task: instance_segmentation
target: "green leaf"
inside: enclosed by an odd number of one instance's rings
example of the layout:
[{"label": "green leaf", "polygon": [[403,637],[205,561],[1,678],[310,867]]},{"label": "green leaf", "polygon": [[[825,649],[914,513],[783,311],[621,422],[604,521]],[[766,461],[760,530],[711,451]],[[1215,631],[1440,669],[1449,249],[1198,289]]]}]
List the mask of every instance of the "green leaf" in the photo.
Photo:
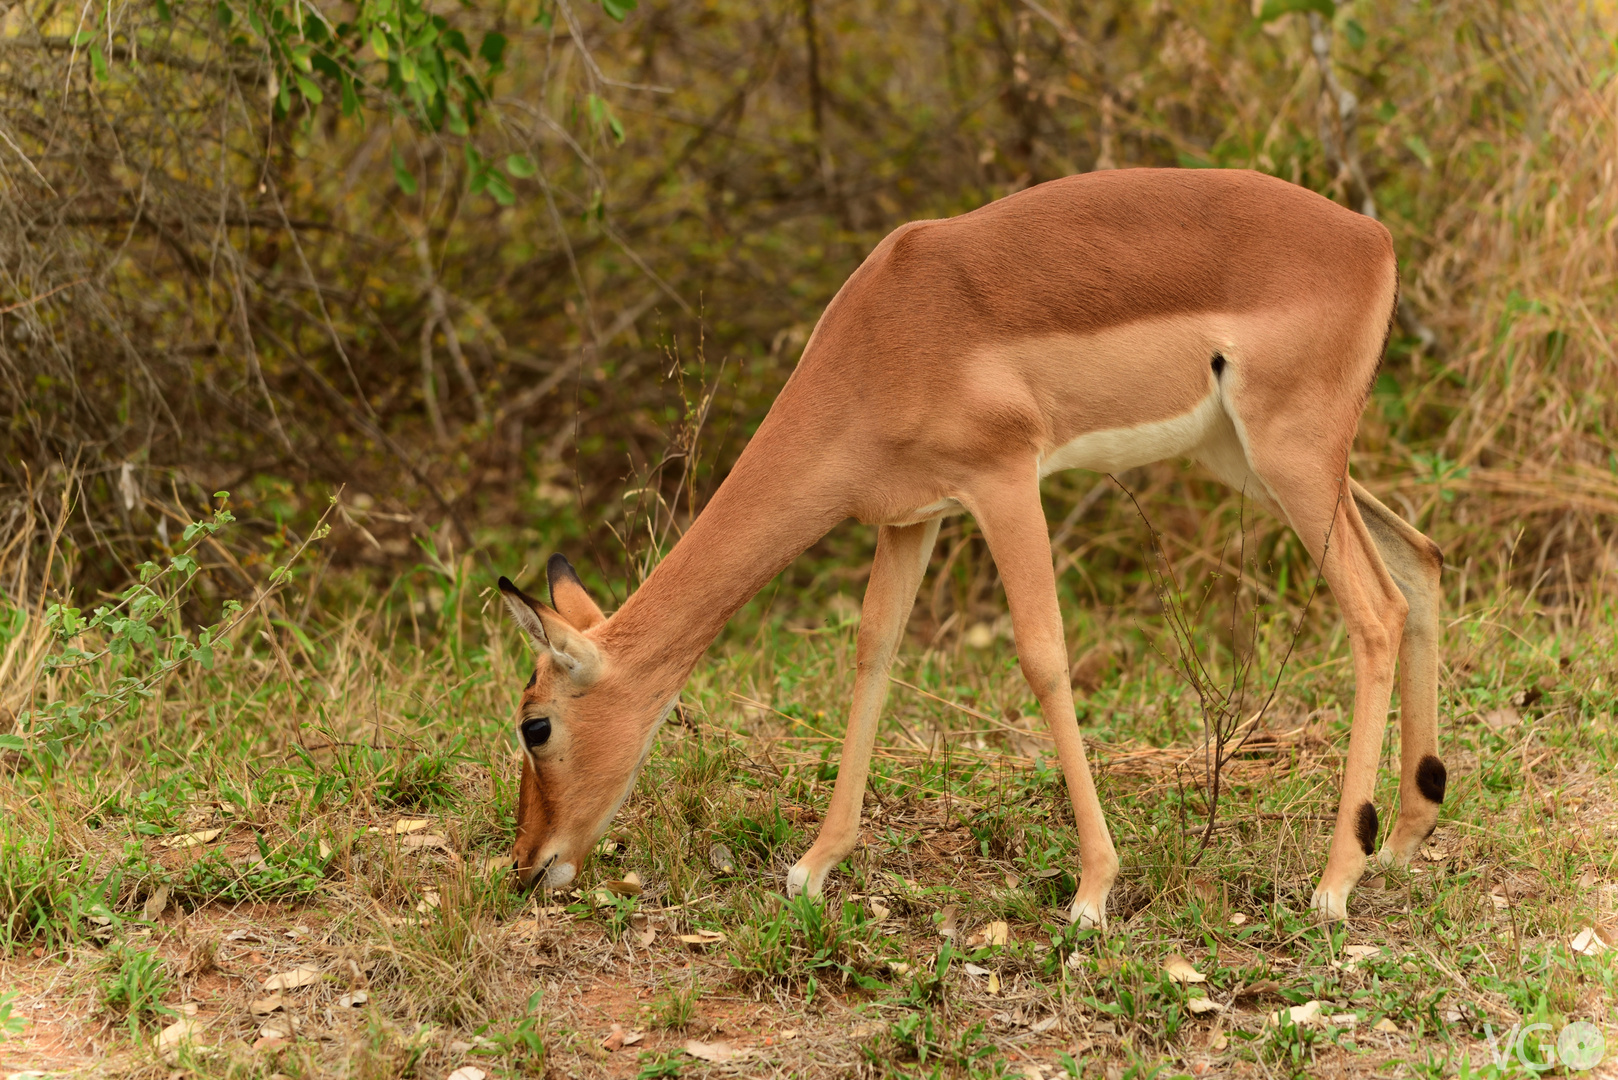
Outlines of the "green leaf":
[{"label": "green leaf", "polygon": [[405,161],[396,147],[392,153],[392,166],[395,179],[398,186],[408,197],[416,194],[418,189],[417,181],[406,165]]},{"label": "green leaf", "polygon": [[313,81],[301,74],[297,74],[295,77],[300,93],[313,104],[318,105],[323,101],[324,94]]},{"label": "green leaf", "polygon": [[536,174],[537,169],[532,159],[526,154],[513,153],[506,160],[506,169],[513,177],[522,178],[532,177]]},{"label": "green leaf", "polygon": [[360,99],[354,88],[353,80],[344,75],[340,78],[341,96],[341,111],[344,116],[352,116],[360,110],[361,103]]},{"label": "green leaf", "polygon": [[604,127],[609,131],[616,142],[622,143],[624,139],[624,130],[622,124],[615,116],[606,100],[593,93],[587,96],[586,102],[589,115],[592,122],[598,130]]},{"label": "green leaf", "polygon": [[81,30],[74,34],[70,40],[71,46],[82,46],[88,44],[94,39],[95,35],[94,30]]},{"label": "green leaf", "polygon": [[601,0],[603,10],[608,16],[616,21],[623,22],[628,13],[638,8],[637,0]]},{"label": "green leaf", "polygon": [[221,26],[228,27],[232,25],[234,14],[232,10],[224,0],[219,0],[216,9],[216,17]]},{"label": "green leaf", "polygon": [[13,735],[0,735],[0,750],[17,751],[22,751],[27,749],[27,742],[20,737]]},{"label": "green leaf", "polygon": [[92,71],[95,79],[99,82],[105,82],[110,78],[106,61],[99,44],[91,43],[89,50]]},{"label": "green leaf", "polygon": [[1336,7],[1334,0],[1265,0],[1257,18],[1262,22],[1269,22],[1289,13],[1314,11],[1329,19],[1335,17]]},{"label": "green leaf", "polygon": [[172,23],[172,12],[167,0],[155,0],[155,5],[160,21],[167,23]]},{"label": "green leaf", "polygon": [[479,56],[489,63],[491,68],[496,70],[502,68],[504,55],[507,44],[507,39],[505,35],[496,31],[489,31],[484,36],[478,51]]},{"label": "green leaf", "polygon": [[1425,168],[1429,169],[1433,168],[1434,162],[1432,152],[1418,135],[1412,134],[1405,138],[1404,144],[1421,162]]},{"label": "green leaf", "polygon": [[515,194],[509,182],[499,173],[491,169],[485,172],[484,177],[486,190],[501,206],[512,206],[515,200]]},{"label": "green leaf", "polygon": [[549,31],[552,29],[554,22],[554,16],[550,2],[542,3],[539,11],[534,20],[536,25],[540,26],[542,30]]},{"label": "green leaf", "polygon": [[389,58],[389,43],[386,35],[380,27],[374,27],[370,35],[370,44],[378,59],[385,61]]},{"label": "green leaf", "polygon": [[1358,20],[1353,18],[1347,18],[1343,26],[1344,33],[1351,47],[1357,51],[1363,48],[1367,39],[1366,30]]}]

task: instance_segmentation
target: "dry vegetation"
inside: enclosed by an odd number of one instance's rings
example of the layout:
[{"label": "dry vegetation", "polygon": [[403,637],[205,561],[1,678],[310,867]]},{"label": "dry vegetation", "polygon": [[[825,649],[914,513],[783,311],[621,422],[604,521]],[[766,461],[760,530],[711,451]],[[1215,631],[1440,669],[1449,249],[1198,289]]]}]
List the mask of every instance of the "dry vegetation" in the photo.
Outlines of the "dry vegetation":
[{"label": "dry vegetation", "polygon": [[[1609,5],[1360,2],[1261,19],[1233,5],[646,3],[619,22],[583,2],[432,8],[469,44],[463,68],[492,91],[463,135],[365,62],[352,111],[319,64],[301,85],[280,14],[312,6],[25,3],[0,13],[0,406],[7,414],[0,523],[0,1069],[112,1075],[442,1077],[463,1066],[511,1076],[1503,1075],[1486,1040],[1520,1023],[1591,1020],[1615,1037],[1614,570],[1618,299],[1618,18]],[[811,840],[833,780],[869,534],[838,530],[747,607],[721,638],[576,895],[518,898],[506,882],[517,769],[508,723],[527,660],[487,587],[562,546],[613,608],[711,491],[784,380],[821,306],[884,231],[1070,172],[1138,164],[1259,167],[1378,213],[1396,235],[1406,303],[1357,445],[1356,469],[1447,551],[1442,750],[1452,781],[1441,825],[1416,868],[1363,883],[1346,927],[1321,928],[1304,914],[1334,811],[1352,677],[1337,612],[1293,538],[1205,479],[1168,464],[1120,478],[1140,498],[1185,594],[1166,596],[1182,638],[1223,686],[1246,666],[1280,693],[1226,773],[1210,833],[1200,695],[1185,683],[1154,579],[1147,528],[1106,477],[1053,477],[1048,502],[1083,723],[1124,864],[1106,937],[1065,926],[1077,862],[1064,791],[1008,640],[994,567],[969,520],[946,525],[902,655],[867,804],[867,842],[816,904],[781,899],[784,871]],[[1315,1001],[1320,1022],[1266,1022]]]}]

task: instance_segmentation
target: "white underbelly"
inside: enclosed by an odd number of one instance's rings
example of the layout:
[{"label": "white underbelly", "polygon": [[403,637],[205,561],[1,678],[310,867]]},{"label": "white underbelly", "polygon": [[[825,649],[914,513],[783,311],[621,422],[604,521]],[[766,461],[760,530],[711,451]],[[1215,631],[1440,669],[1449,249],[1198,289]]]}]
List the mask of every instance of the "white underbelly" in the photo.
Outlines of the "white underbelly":
[{"label": "white underbelly", "polygon": [[1039,468],[1041,477],[1069,469],[1083,469],[1105,473],[1115,473],[1170,458],[1199,456],[1198,451],[1228,423],[1216,390],[1191,410],[1178,416],[1135,426],[1087,432],[1056,448],[1041,458]]}]

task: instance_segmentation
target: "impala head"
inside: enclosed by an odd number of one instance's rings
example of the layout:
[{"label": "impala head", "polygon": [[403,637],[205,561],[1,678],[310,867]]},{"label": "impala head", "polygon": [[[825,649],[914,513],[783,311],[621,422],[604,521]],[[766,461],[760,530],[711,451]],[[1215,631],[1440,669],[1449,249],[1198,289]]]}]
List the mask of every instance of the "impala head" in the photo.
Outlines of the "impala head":
[{"label": "impala head", "polygon": [[561,887],[570,883],[632,787],[660,718],[656,705],[618,669],[595,638],[607,621],[564,556],[554,555],[546,568],[553,607],[528,595],[503,576],[498,583],[506,605],[535,650],[535,670],[522,693],[516,733],[525,758],[520,790],[514,864],[521,886]]}]

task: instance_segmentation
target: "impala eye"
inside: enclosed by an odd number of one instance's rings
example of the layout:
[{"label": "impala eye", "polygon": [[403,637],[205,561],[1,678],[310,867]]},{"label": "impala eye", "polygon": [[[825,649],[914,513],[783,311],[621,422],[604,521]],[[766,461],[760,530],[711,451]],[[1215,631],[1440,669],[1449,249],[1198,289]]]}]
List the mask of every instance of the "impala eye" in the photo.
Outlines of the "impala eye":
[{"label": "impala eye", "polygon": [[520,729],[525,746],[530,750],[540,747],[547,742],[551,734],[552,722],[548,717],[539,717],[524,721]]}]

